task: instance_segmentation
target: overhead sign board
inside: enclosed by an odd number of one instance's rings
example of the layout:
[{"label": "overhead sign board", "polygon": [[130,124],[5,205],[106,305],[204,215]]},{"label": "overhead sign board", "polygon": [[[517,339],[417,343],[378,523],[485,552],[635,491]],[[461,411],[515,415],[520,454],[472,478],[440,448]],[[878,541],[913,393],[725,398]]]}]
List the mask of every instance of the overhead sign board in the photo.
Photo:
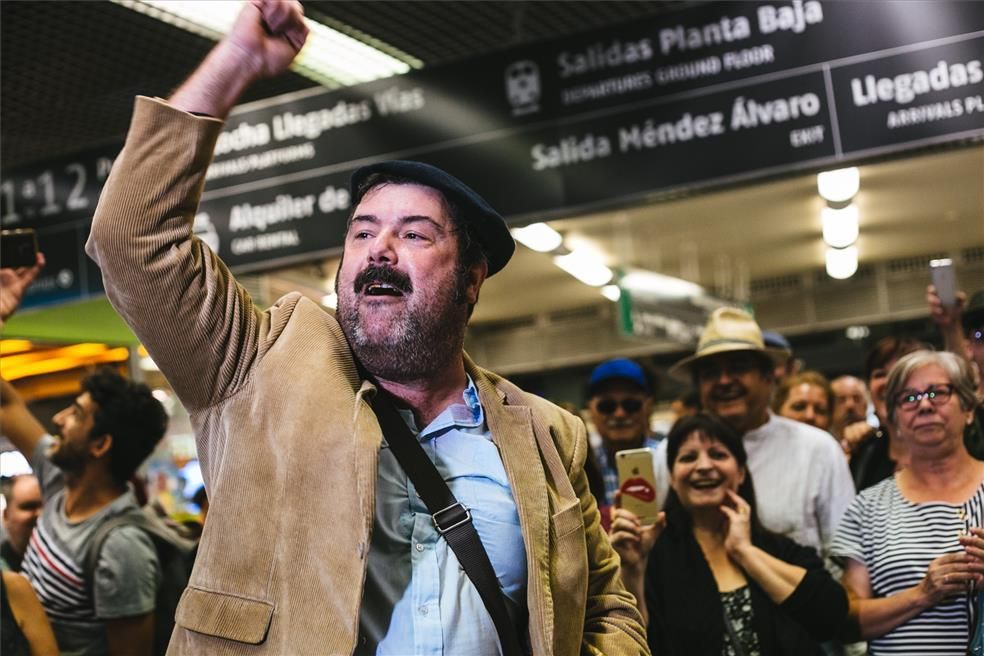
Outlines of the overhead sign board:
[{"label": "overhead sign board", "polygon": [[[857,161],[893,152],[984,135],[984,3],[926,1],[846,3],[797,1],[706,4],[632,23],[333,91],[302,92],[236,108],[220,138],[195,228],[235,270],[264,268],[328,254],[338,249],[351,203],[347,189],[348,176],[361,164],[387,158],[416,159],[442,166],[473,186],[511,221],[548,218],[645,198],[664,191],[711,185]],[[23,176],[14,175],[4,181],[3,224],[18,216],[25,222]],[[38,208],[33,223],[44,222]]]}]

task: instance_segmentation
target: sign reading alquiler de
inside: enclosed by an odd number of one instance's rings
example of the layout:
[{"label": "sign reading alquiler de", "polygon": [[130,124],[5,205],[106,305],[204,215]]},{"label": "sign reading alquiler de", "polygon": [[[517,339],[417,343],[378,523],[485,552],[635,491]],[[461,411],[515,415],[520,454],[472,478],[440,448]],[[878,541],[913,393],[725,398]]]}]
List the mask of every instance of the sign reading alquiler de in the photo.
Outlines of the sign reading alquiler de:
[{"label": "sign reading alquiler de", "polygon": [[[948,141],[964,141],[984,136],[984,3],[926,1],[849,3],[796,1],[703,4],[650,19],[334,91],[302,92],[236,108],[219,140],[194,230],[235,270],[261,269],[329,254],[340,246],[351,202],[346,184],[352,171],[366,163],[391,157],[431,162],[465,180],[513,223],[636,201],[664,191],[717,184],[848,162]],[[75,162],[3,181],[3,222],[35,201],[21,194],[22,184],[69,169]],[[96,197],[99,187],[88,184],[83,195]]]}]

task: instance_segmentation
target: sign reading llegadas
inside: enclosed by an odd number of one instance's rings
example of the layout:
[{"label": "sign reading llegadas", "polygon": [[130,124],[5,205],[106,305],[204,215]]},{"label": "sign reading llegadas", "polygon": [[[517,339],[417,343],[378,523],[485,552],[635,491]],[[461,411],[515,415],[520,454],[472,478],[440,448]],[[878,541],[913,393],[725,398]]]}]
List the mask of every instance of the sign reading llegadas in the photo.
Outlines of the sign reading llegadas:
[{"label": "sign reading llegadas", "polygon": [[[661,191],[746,179],[823,166],[984,135],[984,2],[833,2],[793,1],[702,4],[658,17],[334,91],[303,92],[236,108],[219,140],[195,230],[235,269],[256,269],[318,256],[339,248],[351,202],[346,186],[349,174],[363,163],[388,158],[418,159],[444,167],[473,186],[512,221],[542,218],[638,199]],[[3,222],[34,203],[21,192],[22,176],[3,181]]]}]

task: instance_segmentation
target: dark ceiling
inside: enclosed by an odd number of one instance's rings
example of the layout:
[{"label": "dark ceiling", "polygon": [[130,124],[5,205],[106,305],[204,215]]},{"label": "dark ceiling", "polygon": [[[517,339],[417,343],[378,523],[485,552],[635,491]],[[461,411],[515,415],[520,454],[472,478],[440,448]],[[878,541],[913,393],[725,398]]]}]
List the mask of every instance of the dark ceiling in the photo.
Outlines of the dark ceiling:
[{"label": "dark ceiling", "polygon": [[[0,170],[6,172],[32,162],[43,161],[121,140],[127,127],[135,94],[167,96],[191,71],[213,45],[211,41],[108,1],[48,2],[5,0],[0,1]],[[403,2],[387,1],[325,2],[313,0],[304,4],[307,16],[351,33],[367,35],[419,59],[426,66],[434,66],[524,43],[544,40],[668,11],[685,3],[673,0],[580,2],[467,2],[453,1]],[[311,81],[292,73],[260,83],[249,91],[244,102],[313,86]]]}]

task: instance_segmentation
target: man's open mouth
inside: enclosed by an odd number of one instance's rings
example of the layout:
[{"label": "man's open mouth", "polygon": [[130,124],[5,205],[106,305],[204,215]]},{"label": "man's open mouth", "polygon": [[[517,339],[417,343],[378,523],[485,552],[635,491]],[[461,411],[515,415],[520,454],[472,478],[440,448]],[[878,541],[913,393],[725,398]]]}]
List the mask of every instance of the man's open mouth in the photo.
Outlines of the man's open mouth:
[{"label": "man's open mouth", "polygon": [[391,284],[379,282],[373,282],[366,285],[364,289],[365,296],[385,296],[400,297],[404,295],[402,291]]}]

